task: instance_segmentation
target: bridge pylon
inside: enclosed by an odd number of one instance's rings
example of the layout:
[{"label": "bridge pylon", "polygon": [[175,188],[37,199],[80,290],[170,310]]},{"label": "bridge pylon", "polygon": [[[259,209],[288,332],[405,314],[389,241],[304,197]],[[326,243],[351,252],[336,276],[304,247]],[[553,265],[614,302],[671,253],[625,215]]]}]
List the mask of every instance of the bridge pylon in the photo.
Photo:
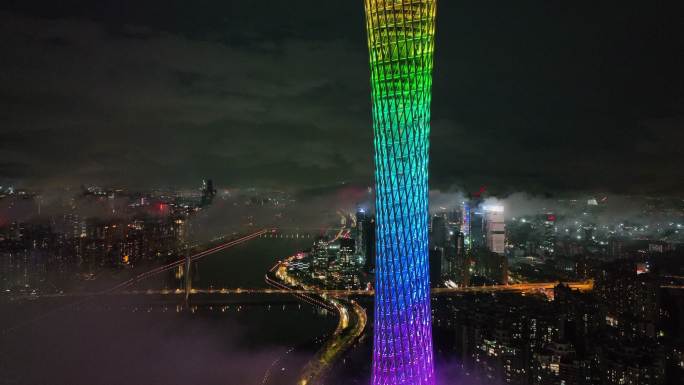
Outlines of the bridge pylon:
[{"label": "bridge pylon", "polygon": [[190,256],[187,252],[186,254],[184,268],[184,296],[185,303],[189,308],[189,303],[190,295],[192,291],[191,260]]}]

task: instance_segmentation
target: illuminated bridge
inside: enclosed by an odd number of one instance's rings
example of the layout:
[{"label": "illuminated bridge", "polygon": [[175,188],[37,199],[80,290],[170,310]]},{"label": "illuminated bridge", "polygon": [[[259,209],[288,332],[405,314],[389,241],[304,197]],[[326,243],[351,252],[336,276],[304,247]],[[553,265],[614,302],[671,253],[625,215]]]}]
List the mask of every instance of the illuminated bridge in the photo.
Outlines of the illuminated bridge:
[{"label": "illuminated bridge", "polygon": [[[191,294],[236,295],[290,294],[327,296],[334,297],[345,297],[374,296],[374,290],[335,290],[313,289],[296,289],[256,288],[252,289],[248,288],[218,288],[214,289],[192,289]],[[551,290],[561,282],[544,282],[540,283],[527,283],[508,285],[475,286],[471,287],[447,288],[433,288],[431,292],[433,296],[443,296],[452,294],[473,293],[510,292],[527,293],[533,293],[547,290]],[[121,292],[118,294],[127,294],[138,295],[142,294],[157,295],[179,295],[185,292],[182,290],[178,289],[176,290],[146,290]],[[589,291],[593,290],[593,281],[570,282],[562,282],[571,288],[583,291]]]},{"label": "illuminated bridge", "polygon": [[[135,276],[101,293],[102,294],[112,293],[131,286],[145,279],[170,270],[179,266],[187,261],[192,262],[218,252],[263,236],[273,231],[268,229],[263,229],[230,241],[224,242],[192,255],[158,267]],[[224,239],[222,237],[218,239]]]},{"label": "illuminated bridge", "polygon": [[[313,289],[289,289],[284,286],[280,288],[227,288],[191,289],[190,294],[229,296],[252,295],[283,295],[287,294],[329,297],[354,297],[375,296],[374,290],[335,290]],[[431,289],[432,296],[444,296],[468,293],[491,293],[502,292],[533,293],[551,290],[561,282],[555,282],[529,283],[506,285],[479,286],[452,288],[435,288]],[[120,290],[116,292],[100,293],[110,295],[164,295],[172,296],[185,294],[185,290],[179,289],[150,289],[146,290]],[[562,282],[571,288],[583,291],[593,291],[593,280],[575,282]],[[56,294],[40,295],[44,298],[59,297],[88,296],[99,293],[60,293]]]}]

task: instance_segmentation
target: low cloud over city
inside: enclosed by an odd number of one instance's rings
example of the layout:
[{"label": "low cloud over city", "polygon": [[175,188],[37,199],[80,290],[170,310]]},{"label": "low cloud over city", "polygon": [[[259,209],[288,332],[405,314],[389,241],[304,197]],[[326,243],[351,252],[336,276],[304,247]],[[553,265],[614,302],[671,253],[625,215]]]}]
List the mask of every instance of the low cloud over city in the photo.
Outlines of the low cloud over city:
[{"label": "low cloud over city", "polygon": [[681,385],[684,372],[684,65],[682,6],[674,3],[412,0],[200,0],[6,0],[0,8],[0,385],[224,384],[237,385]]}]

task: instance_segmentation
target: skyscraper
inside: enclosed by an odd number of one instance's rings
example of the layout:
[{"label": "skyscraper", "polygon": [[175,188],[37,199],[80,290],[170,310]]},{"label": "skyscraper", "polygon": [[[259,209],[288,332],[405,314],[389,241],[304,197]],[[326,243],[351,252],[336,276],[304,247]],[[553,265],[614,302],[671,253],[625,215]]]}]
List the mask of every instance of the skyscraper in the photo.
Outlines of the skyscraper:
[{"label": "skyscraper", "polygon": [[356,254],[363,258],[364,269],[368,272],[373,271],[375,267],[375,221],[373,215],[367,213],[365,209],[358,209],[356,216]]},{"label": "skyscraper", "polygon": [[434,385],[428,252],[428,170],[431,96],[436,0],[365,0],[365,7],[370,58],[375,154],[377,249],[374,345],[372,385]]},{"label": "skyscraper", "polygon": [[365,269],[367,272],[371,272],[375,270],[376,258],[376,226],[375,219],[371,217],[372,218],[367,218],[366,223],[364,227],[364,235],[363,237],[365,253]]},{"label": "skyscraper", "polygon": [[445,248],[449,239],[449,235],[447,226],[446,215],[436,215],[432,217],[432,233],[431,235],[432,247]]},{"label": "skyscraper", "polygon": [[470,224],[470,248],[473,250],[484,249],[486,246],[486,233],[484,213],[480,204],[471,207]]},{"label": "skyscraper", "polygon": [[470,250],[471,246],[471,210],[469,201],[464,201],[462,207],[462,215],[461,232],[463,233],[464,241],[464,245],[467,250]]},{"label": "skyscraper", "polygon": [[487,249],[495,253],[502,255],[505,253],[505,233],[504,210],[504,206],[483,206],[485,230],[486,230],[485,237]]},{"label": "skyscraper", "polygon": [[213,180],[211,179],[204,179],[202,183],[201,194],[202,192],[201,201],[201,206],[206,206],[211,204],[216,194],[216,190],[214,189]]},{"label": "skyscraper", "polygon": [[545,255],[549,255],[553,254],[555,250],[555,243],[556,229],[555,227],[557,218],[555,214],[551,213],[546,213],[543,224],[543,234],[542,249]]}]

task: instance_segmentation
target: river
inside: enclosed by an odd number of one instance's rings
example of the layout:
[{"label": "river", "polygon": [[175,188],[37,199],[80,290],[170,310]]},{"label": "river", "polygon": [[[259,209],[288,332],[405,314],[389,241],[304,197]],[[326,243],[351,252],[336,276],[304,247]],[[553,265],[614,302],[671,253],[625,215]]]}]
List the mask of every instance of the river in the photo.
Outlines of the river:
[{"label": "river", "polygon": [[[0,326],[21,325],[18,329],[0,337],[0,383],[30,385],[127,384],[155,384],[174,385],[203,384],[239,385],[262,384],[266,373],[269,385],[292,384],[299,371],[320,345],[321,339],[336,327],[335,316],[322,314],[319,310],[289,299],[280,298],[270,303],[262,298],[258,301],[234,300],[226,304],[199,304],[193,313],[177,298],[146,296],[118,296],[114,297],[98,297],[75,306],[61,307],[74,299],[40,299],[26,302],[0,303],[0,314],[42,314],[34,323],[13,316],[0,321]],[[311,244],[312,239],[258,239],[207,257],[195,264],[194,287],[264,287],[263,275],[277,260]],[[41,312],[49,308],[59,309],[51,312]]]}]

